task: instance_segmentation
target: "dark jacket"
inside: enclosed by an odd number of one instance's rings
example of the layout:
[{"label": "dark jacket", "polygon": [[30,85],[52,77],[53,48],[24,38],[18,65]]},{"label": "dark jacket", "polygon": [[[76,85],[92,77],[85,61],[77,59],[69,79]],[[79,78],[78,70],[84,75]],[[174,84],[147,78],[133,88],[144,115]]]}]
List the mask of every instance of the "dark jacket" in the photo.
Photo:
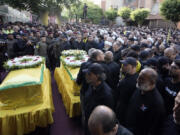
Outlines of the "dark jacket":
[{"label": "dark jacket", "polygon": [[74,41],[72,44],[72,49],[76,49],[83,50],[85,49],[85,44],[82,42],[78,43],[80,42]]},{"label": "dark jacket", "polygon": [[14,43],[13,48],[14,46],[14,51],[17,57],[20,56],[21,56],[25,55],[26,45],[27,41],[20,39],[18,40],[16,40],[18,41]]},{"label": "dark jacket", "polygon": [[14,43],[17,41],[15,40],[9,40],[5,41],[7,42],[7,48],[8,58],[11,59],[15,57],[14,48]]},{"label": "dark jacket", "polygon": [[125,126],[136,135],[147,135],[149,134],[154,135],[158,135],[159,130],[159,126],[163,124],[162,123],[164,119],[165,113],[165,109],[163,100],[158,90],[156,89],[153,90],[145,93],[143,95],[139,89],[137,89],[133,95],[128,106],[126,118],[126,122]]},{"label": "dark jacket", "polygon": [[119,78],[120,66],[115,62],[113,61],[105,64],[107,64],[107,67],[109,71],[109,75],[110,79],[108,80],[109,82],[108,83],[110,87],[114,90],[117,88],[118,80],[119,82]]},{"label": "dark jacket", "polygon": [[118,130],[116,134],[117,135],[133,135],[133,133],[129,131],[129,130],[124,127],[120,125],[118,125]]},{"label": "dark jacket", "polygon": [[86,45],[85,43],[85,49],[87,53],[89,49],[94,48],[98,48],[98,44],[94,41],[89,42],[91,41],[87,41]]},{"label": "dark jacket", "polygon": [[128,106],[127,106],[132,96],[136,89],[136,84],[138,76],[137,72],[136,74],[132,75],[126,75],[124,79],[119,82],[118,87],[116,92],[118,92],[114,95],[117,95],[117,106],[116,110],[117,112],[117,116],[121,124],[124,124],[125,115],[127,110]]},{"label": "dark jacket", "polygon": [[114,61],[119,64],[121,62],[119,62],[121,59],[121,50],[119,48],[119,50],[113,53],[114,57]]},{"label": "dark jacket", "polygon": [[180,90],[180,82],[175,84],[173,83],[172,82],[170,78],[166,78],[164,83],[165,85],[164,92],[162,92],[162,96],[163,96],[165,103],[166,110],[168,115],[169,115],[173,112],[174,102],[175,98]]},{"label": "dark jacket", "polygon": [[76,82],[78,85],[82,85],[80,92],[81,96],[84,96],[86,91],[87,91],[89,85],[86,81],[85,74],[83,71],[83,70],[88,68],[93,62],[93,61],[89,59],[87,62],[82,63],[77,77]]},{"label": "dark jacket", "polygon": [[162,128],[161,135],[180,135],[180,125],[177,125],[174,121],[174,119],[172,115],[170,115],[164,123]]},{"label": "dark jacket", "polygon": [[46,43],[47,41],[47,45],[50,45],[54,43],[55,41],[55,39],[53,38],[48,37]]},{"label": "dark jacket", "polygon": [[26,55],[34,55],[34,44],[33,43],[30,45],[26,45],[25,52]]},{"label": "dark jacket", "polygon": [[72,49],[71,46],[70,42],[68,41],[62,41],[60,44],[62,45],[64,49],[62,50],[67,50]]},{"label": "dark jacket", "polygon": [[112,91],[110,87],[104,82],[102,82],[98,87],[94,88],[93,87],[92,85],[89,85],[87,92],[85,93],[84,104],[83,106],[85,114],[86,121],[87,121],[91,113],[96,106],[101,105],[105,105],[111,108],[112,110],[114,106],[113,96],[112,95]]}]

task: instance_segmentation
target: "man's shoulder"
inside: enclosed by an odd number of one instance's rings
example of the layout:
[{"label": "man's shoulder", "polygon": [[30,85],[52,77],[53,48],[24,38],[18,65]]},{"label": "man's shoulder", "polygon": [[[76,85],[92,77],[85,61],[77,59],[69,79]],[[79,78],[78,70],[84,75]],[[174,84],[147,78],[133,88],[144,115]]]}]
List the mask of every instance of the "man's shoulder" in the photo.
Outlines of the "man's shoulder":
[{"label": "man's shoulder", "polygon": [[111,87],[105,82],[103,82],[101,88],[104,92],[105,93],[109,95],[113,94],[111,93],[112,91]]},{"label": "man's shoulder", "polygon": [[114,61],[113,61],[109,64],[117,68],[117,67],[121,67]]},{"label": "man's shoulder", "polygon": [[118,131],[116,135],[133,135],[133,133],[129,131],[129,130],[124,127],[120,125],[119,126]]}]

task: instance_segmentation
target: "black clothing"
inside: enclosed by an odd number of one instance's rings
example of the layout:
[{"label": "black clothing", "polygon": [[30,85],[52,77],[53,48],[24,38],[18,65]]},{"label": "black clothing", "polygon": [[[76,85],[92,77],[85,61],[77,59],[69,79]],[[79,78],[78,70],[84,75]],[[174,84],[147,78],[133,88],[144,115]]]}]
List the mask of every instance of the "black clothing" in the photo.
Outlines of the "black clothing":
[{"label": "black clothing", "polygon": [[119,50],[113,53],[114,59],[115,62],[119,64],[120,64],[121,56],[121,49],[119,49]]},{"label": "black clothing", "polygon": [[3,71],[5,71],[4,66],[3,68],[4,63],[7,59],[7,56],[6,58],[5,54],[7,51],[7,44],[4,42],[0,42],[0,72]]},{"label": "black clothing", "polygon": [[83,50],[85,49],[85,44],[82,42],[78,43],[80,42],[74,41],[72,44],[72,49],[76,49]]},{"label": "black clothing", "polygon": [[94,48],[98,48],[98,44],[94,41],[87,41],[86,45],[85,43],[85,49],[87,53],[89,50],[89,49]]},{"label": "black clothing", "polygon": [[[116,83],[112,81],[115,79],[114,76],[111,76],[115,73],[110,70],[112,69],[108,67],[107,63],[106,63],[103,61],[94,61],[99,64],[103,67],[104,71],[104,72],[106,75],[106,80],[105,80],[108,85],[113,89],[112,91],[114,91],[114,90],[116,86],[113,84]],[[117,66],[116,69],[117,71]],[[114,93],[113,94],[114,96]]]},{"label": "black clothing", "polygon": [[64,49],[62,50],[67,50],[72,49],[71,46],[70,42],[68,41],[63,41],[59,44],[61,44],[61,47],[62,45]]},{"label": "black clothing", "polygon": [[109,75],[110,79],[107,79],[111,82],[108,82],[109,86],[114,90],[117,88],[118,80],[119,82],[119,78],[120,66],[115,62],[113,61],[105,64],[107,64],[107,67],[109,71]]},{"label": "black clothing", "polygon": [[136,135],[147,135],[149,134],[154,135],[158,135],[159,126],[160,126],[162,121],[163,121],[165,115],[165,111],[164,104],[163,100],[158,90],[156,89],[153,90],[145,93],[143,95],[139,89],[137,89],[133,95],[129,103],[129,105],[127,111],[126,120],[126,124],[125,126]]},{"label": "black clothing", "polygon": [[133,75],[126,75],[124,79],[119,82],[116,95],[117,95],[117,116],[121,124],[124,124],[125,115],[127,110],[128,106],[127,106],[132,96],[136,89],[136,84],[138,76],[138,74],[136,73]]},{"label": "black clothing", "polygon": [[166,121],[164,123],[162,128],[161,135],[180,135],[180,125],[178,125],[175,123],[172,115],[170,115]]},{"label": "black clothing", "polygon": [[25,51],[25,55],[34,55],[34,45],[33,44],[31,45],[26,45]]},{"label": "black clothing", "polygon": [[94,88],[93,87],[92,85],[89,85],[87,92],[85,93],[84,104],[84,109],[86,121],[88,121],[88,119],[91,113],[96,106],[101,105],[105,105],[111,108],[112,110],[114,106],[113,96],[112,95],[112,91],[110,87],[105,83],[107,82],[102,82],[98,87]]},{"label": "black clothing", "polygon": [[87,62],[82,63],[77,77],[76,82],[79,86],[80,85],[82,84],[82,86],[80,92],[82,95],[85,95],[85,93],[87,90],[89,85],[86,81],[85,74],[83,71],[84,69],[88,69],[88,68],[93,62],[93,61],[89,59]]},{"label": "black clothing", "polygon": [[57,67],[60,66],[60,58],[61,54],[64,49],[64,47],[61,42],[55,42],[57,43],[53,43],[49,45],[48,46],[48,54],[50,69],[53,70],[54,70],[56,66]]},{"label": "black clothing", "polygon": [[16,40],[8,40],[6,41],[7,43],[7,50],[8,58],[10,59],[14,58],[15,55],[14,50],[14,42],[15,44]]},{"label": "black clothing", "polygon": [[21,34],[18,32],[14,32],[13,35],[16,40],[16,36]]},{"label": "black clothing", "polygon": [[159,91],[161,95],[162,97],[163,95],[164,89],[165,83],[164,85],[164,81],[160,75],[158,75],[158,80],[157,78],[156,86]]},{"label": "black clothing", "polygon": [[133,135],[133,133],[132,133],[127,129],[124,127],[120,125],[118,125],[118,130],[116,134],[117,135]]},{"label": "black clothing", "polygon": [[55,42],[54,38],[52,38],[48,37],[46,41],[47,45],[50,45],[54,43]]},{"label": "black clothing", "polygon": [[163,98],[164,98],[166,110],[168,115],[171,114],[172,114],[174,105],[174,102],[175,98],[180,90],[180,82],[175,84],[173,83],[172,82],[170,78],[166,78],[164,84],[165,84],[164,91],[162,94]]},{"label": "black clothing", "polygon": [[27,41],[20,39],[18,39],[17,42],[14,43],[14,50],[16,57],[25,55],[26,45]]}]

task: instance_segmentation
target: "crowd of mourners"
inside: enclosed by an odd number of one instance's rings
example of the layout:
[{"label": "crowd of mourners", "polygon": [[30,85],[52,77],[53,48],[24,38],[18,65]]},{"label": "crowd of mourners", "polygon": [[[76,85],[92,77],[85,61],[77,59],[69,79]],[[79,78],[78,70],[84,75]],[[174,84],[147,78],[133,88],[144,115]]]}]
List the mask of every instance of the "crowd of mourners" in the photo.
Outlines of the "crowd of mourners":
[{"label": "crowd of mourners", "polygon": [[3,73],[5,70],[2,65],[7,59],[11,59],[15,57],[26,55],[39,55],[46,58],[46,64],[49,69],[53,71],[56,67],[60,66],[60,57],[63,50],[75,49],[84,50],[89,54],[89,60],[81,65],[76,81],[81,87],[80,95],[82,115],[82,121],[84,128],[86,134],[99,135],[180,135],[180,48],[180,31],[175,29],[167,29],[157,28],[151,29],[147,27],[110,27],[91,24],[62,24],[61,26],[53,25],[45,26],[34,24],[25,24],[18,22],[5,24],[0,26],[0,73]]}]

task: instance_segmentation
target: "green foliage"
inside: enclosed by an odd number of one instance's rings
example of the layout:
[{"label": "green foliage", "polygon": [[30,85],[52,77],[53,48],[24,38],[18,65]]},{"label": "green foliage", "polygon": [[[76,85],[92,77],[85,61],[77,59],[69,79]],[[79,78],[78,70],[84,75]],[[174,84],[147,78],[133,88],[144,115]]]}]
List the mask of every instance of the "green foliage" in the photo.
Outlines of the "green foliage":
[{"label": "green foliage", "polygon": [[165,0],[162,4],[160,9],[161,13],[167,20],[171,20],[172,22],[177,23],[179,20],[180,22],[180,0]]},{"label": "green foliage", "polygon": [[[103,13],[102,9],[98,6],[90,2],[86,2],[87,6],[88,6],[87,13],[87,19],[93,22],[93,23],[97,23],[95,24],[99,23],[103,15]],[[69,17],[70,19],[75,18],[80,19],[78,18],[83,18],[83,10],[84,4],[83,2],[80,2],[72,4],[70,8],[68,9],[69,11]]]},{"label": "green foliage", "polygon": [[88,4],[88,9],[87,18],[89,19],[94,23],[99,23],[103,15],[103,13],[102,9],[98,6],[91,3]]},{"label": "green foliage", "polygon": [[107,19],[114,21],[115,19],[118,15],[117,10],[112,8],[111,8],[105,12],[105,15]]},{"label": "green foliage", "polygon": [[131,13],[131,9],[127,7],[124,7],[118,10],[118,15],[121,16],[124,20],[125,18],[125,20],[130,18]]},{"label": "green foliage", "polygon": [[134,21],[139,25],[142,25],[144,21],[148,16],[150,12],[148,9],[142,8],[141,9],[137,9],[133,11],[132,12],[130,16],[130,18]]},{"label": "green foliage", "polygon": [[27,10],[31,11],[35,13],[39,13],[45,10],[47,11],[47,10],[51,11],[52,9],[56,12],[59,11],[57,12],[61,11],[62,7],[67,7],[71,4],[79,0],[2,0],[4,1],[0,4],[7,4],[14,8],[16,8],[20,10]]}]

